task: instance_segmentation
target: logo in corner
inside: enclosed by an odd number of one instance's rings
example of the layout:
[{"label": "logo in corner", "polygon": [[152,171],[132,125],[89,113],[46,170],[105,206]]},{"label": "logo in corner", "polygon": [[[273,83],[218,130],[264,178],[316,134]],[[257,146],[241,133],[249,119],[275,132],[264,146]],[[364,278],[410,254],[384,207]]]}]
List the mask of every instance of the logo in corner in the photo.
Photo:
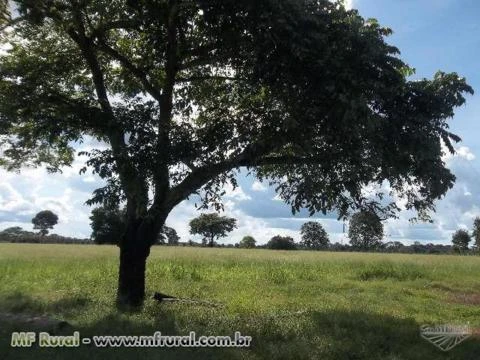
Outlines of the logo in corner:
[{"label": "logo in corner", "polygon": [[420,333],[422,337],[428,341],[441,350],[446,352],[452,349],[459,344],[470,337],[472,335],[472,331],[469,326],[442,325],[434,326],[427,325],[423,325],[420,329]]}]

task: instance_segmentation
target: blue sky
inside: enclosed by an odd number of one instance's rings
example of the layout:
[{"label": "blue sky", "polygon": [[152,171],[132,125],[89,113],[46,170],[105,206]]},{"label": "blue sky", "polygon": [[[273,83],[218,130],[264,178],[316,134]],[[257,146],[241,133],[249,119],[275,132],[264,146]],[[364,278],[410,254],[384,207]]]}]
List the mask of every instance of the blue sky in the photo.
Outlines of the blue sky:
[{"label": "blue sky", "polygon": [[[408,220],[413,214],[403,212],[398,220],[389,220],[385,225],[386,240],[394,240],[410,243],[414,241],[441,243],[449,243],[452,232],[459,228],[470,228],[475,217],[480,215],[480,147],[478,117],[480,113],[480,73],[478,63],[480,56],[480,2],[476,0],[346,0],[348,6],[359,9],[361,16],[377,18],[381,24],[392,28],[394,32],[388,41],[400,49],[402,59],[417,70],[413,78],[430,77],[438,70],[455,71],[466,78],[478,94],[468,97],[467,105],[457,110],[455,118],[450,121],[452,131],[463,137],[463,141],[457,145],[458,153],[445,159],[447,164],[457,177],[457,183],[444,199],[438,202],[433,224],[411,224]],[[99,179],[90,175],[78,176],[78,171],[83,165],[84,159],[79,158],[61,174],[50,175],[43,169],[27,169],[18,174],[10,173],[0,170],[0,229],[17,225],[31,230],[31,219],[39,210],[50,209],[59,214],[60,222],[55,229],[57,233],[70,236],[90,237],[89,216],[91,209],[84,204],[93,190],[102,184]],[[289,207],[276,199],[274,190],[250,177],[242,175],[239,179],[239,189],[228,189],[225,199],[225,214],[239,219],[239,228],[224,242],[233,243],[250,233],[261,243],[265,242],[275,234],[289,235],[299,240],[299,229],[303,222],[310,220],[304,211],[293,218]],[[184,241],[195,238],[188,234],[188,221],[199,214],[192,202],[184,202],[175,209],[167,220],[167,224],[174,227]],[[314,220],[322,222],[333,241],[349,241],[342,232],[343,224],[333,215],[322,216],[317,215]],[[87,148],[92,145],[87,142],[80,147]]]}]

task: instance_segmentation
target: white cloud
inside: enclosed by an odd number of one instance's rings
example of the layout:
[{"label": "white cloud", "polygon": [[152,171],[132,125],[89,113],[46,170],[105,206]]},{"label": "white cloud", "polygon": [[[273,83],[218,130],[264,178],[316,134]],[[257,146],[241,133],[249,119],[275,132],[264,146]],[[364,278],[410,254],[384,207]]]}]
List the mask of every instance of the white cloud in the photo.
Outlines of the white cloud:
[{"label": "white cloud", "polygon": [[0,208],[2,212],[25,212],[28,208],[29,202],[24,200],[23,196],[9,183],[0,184]]},{"label": "white cloud", "polygon": [[97,180],[94,175],[90,175],[88,176],[87,176],[83,178],[83,182],[89,183],[93,183],[97,181]]},{"label": "white cloud", "polygon": [[255,180],[252,185],[251,189],[254,191],[264,192],[268,190],[268,187],[261,182],[257,180]]},{"label": "white cloud", "polygon": [[251,197],[244,192],[241,186],[236,186],[235,190],[231,184],[227,184],[224,189],[225,189],[225,193],[224,198],[227,199],[231,199],[239,201],[251,200]]},{"label": "white cloud", "polygon": [[475,155],[471,152],[469,148],[465,146],[462,146],[456,150],[456,155],[461,158],[471,161],[475,159]]},{"label": "white cloud", "polygon": [[[264,244],[275,235],[290,236],[296,241],[300,240],[300,236],[298,231],[281,227],[271,225],[268,220],[262,218],[258,218],[248,215],[237,207],[237,203],[233,200],[225,200],[224,206],[225,211],[220,214],[224,216],[232,217],[237,219],[237,228],[233,231],[225,238],[220,240],[221,243],[232,244],[238,243],[244,236],[249,235],[253,236],[256,240],[258,244]],[[167,225],[175,228],[182,241],[187,241],[191,239],[198,242],[201,241],[201,237],[197,235],[191,235],[189,232],[189,224],[190,220],[198,216],[203,212],[212,212],[210,211],[198,211],[191,202],[185,201],[175,208],[169,216],[166,222]]]},{"label": "white cloud", "polygon": [[83,183],[79,175],[67,174],[48,174],[44,168],[23,170],[20,174],[6,172],[4,169],[0,170],[0,176],[4,182],[0,185],[0,229],[12,226],[21,226],[27,230],[32,230],[31,220],[36,213],[42,210],[51,210],[59,216],[59,223],[55,227],[54,232],[65,236],[90,237],[89,216],[91,209],[83,203],[90,197],[93,190],[99,186],[99,179],[91,183]]},{"label": "white cloud", "polygon": [[277,194],[270,200],[274,201],[278,201],[282,202],[283,201],[279,194]]},{"label": "white cloud", "polygon": [[346,9],[352,9],[356,4],[355,5],[356,1],[357,0],[345,0],[344,2]]},{"label": "white cloud", "polygon": [[[357,0],[342,0],[343,3],[346,9],[349,10],[353,8],[356,4]],[[339,1],[337,0],[330,0],[332,3]]]},{"label": "white cloud", "polygon": [[441,158],[448,164],[453,159],[458,158],[463,159],[468,161],[472,161],[476,158],[472,151],[471,151],[469,147],[465,146],[462,146],[456,149],[454,154],[451,154],[446,147],[446,146],[442,145],[442,149],[444,153],[443,157]]},{"label": "white cloud", "polygon": [[[0,185],[0,229],[12,226],[21,226],[27,230],[32,230],[31,220],[36,213],[42,210],[51,210],[59,216],[59,223],[54,227],[54,232],[65,236],[90,237],[89,216],[92,208],[84,205],[85,201],[90,197],[94,189],[103,186],[103,182],[98,176],[89,174],[80,177],[79,171],[84,165],[86,157],[77,157],[71,167],[65,167],[61,173],[49,174],[43,167],[23,169],[20,173],[13,173],[0,169],[0,177],[3,181]],[[87,141],[76,150],[90,150],[97,147],[93,141]]]}]

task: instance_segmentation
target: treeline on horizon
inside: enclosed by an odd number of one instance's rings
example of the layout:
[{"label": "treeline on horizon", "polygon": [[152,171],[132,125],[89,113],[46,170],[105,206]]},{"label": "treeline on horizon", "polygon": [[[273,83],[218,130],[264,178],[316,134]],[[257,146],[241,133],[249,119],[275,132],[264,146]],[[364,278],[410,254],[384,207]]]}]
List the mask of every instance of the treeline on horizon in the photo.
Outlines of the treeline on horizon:
[{"label": "treeline on horizon", "polygon": [[[459,254],[452,245],[435,244],[431,243],[423,244],[417,241],[409,246],[397,241],[384,242],[379,248],[366,250],[357,248],[348,244],[337,243],[330,244],[326,247],[321,249],[310,249],[298,243],[294,243],[294,247],[287,250],[301,250],[347,252],[363,251],[368,252],[391,253],[422,254]],[[57,244],[87,244],[91,245],[96,244],[91,238],[79,238],[69,237],[53,234],[43,236],[33,232],[24,230],[19,227],[13,227],[0,231],[0,242],[15,243]],[[190,239],[189,241],[172,244],[158,242],[154,245],[190,247],[212,247]],[[231,244],[214,243],[213,247],[218,248],[247,248],[239,243]],[[250,247],[260,249],[276,249],[270,242],[265,244]],[[478,252],[474,249],[470,249],[462,254],[474,254]]]},{"label": "treeline on horizon", "polygon": [[[237,244],[223,244],[218,242],[219,238],[224,238],[237,227],[237,220],[214,213],[203,213],[189,222],[190,234],[202,236],[202,242],[196,242],[190,239],[186,242],[180,242],[180,238],[175,229],[164,225],[156,239],[154,245],[230,248],[253,248],[279,250],[307,250],[349,252],[361,252],[444,254],[479,254],[480,226],[480,218],[475,219],[472,233],[462,229],[456,231],[452,237],[452,245],[435,244],[431,243],[423,244],[417,241],[410,245],[406,245],[398,241],[384,241],[384,234],[383,223],[376,214],[368,211],[361,211],[354,214],[351,218],[348,225],[348,232],[349,244],[335,243],[330,242],[329,235],[319,222],[307,221],[300,228],[301,240],[297,243],[291,236],[274,235],[266,244],[259,245],[253,236],[247,235]],[[25,230],[19,226],[7,228],[0,232],[0,242],[23,243],[64,244],[101,244],[117,245],[125,230],[126,222],[124,209],[107,207],[98,207],[93,210],[90,218],[92,231],[91,237],[82,239],[62,236],[55,234],[47,234],[58,222],[58,216],[50,210],[39,211],[32,220],[33,229],[40,231],[37,233]],[[473,237],[474,242],[473,246],[468,246]]]}]

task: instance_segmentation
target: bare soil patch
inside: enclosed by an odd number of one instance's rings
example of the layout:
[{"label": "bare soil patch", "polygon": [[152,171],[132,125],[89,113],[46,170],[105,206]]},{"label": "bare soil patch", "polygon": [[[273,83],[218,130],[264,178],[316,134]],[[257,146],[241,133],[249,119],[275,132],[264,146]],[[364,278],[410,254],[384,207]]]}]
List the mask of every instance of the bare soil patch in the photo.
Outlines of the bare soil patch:
[{"label": "bare soil patch", "polygon": [[467,305],[480,306],[480,293],[454,293],[450,298],[452,302],[460,304]]}]

